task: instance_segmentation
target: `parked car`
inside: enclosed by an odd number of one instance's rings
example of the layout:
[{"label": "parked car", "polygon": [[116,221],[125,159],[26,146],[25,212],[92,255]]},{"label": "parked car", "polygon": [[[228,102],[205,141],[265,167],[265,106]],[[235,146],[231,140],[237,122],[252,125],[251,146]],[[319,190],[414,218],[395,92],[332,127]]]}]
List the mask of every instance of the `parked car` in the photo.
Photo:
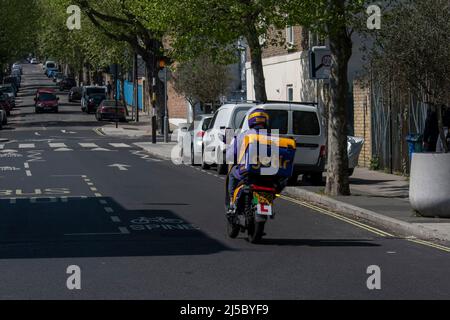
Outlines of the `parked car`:
[{"label": "parked car", "polygon": [[226,148],[225,137],[227,132],[233,132],[236,134],[240,127],[248,111],[253,108],[256,104],[242,103],[240,104],[226,104],[219,108],[211,121],[210,125],[203,138],[202,155],[202,159],[201,161],[203,169],[207,169],[212,165],[217,165],[217,171],[221,174],[225,173],[227,168],[226,159]]},{"label": "parked car", "polygon": [[59,111],[59,97],[56,96],[54,90],[46,88],[47,89],[38,89],[36,93],[36,97],[34,98],[35,104],[35,112],[38,113],[48,111],[52,111],[56,113]]},{"label": "parked car", "polygon": [[80,87],[75,87],[77,86],[70,88],[68,95],[68,101],[70,102],[77,101],[81,101],[82,95],[82,88]]},{"label": "parked car", "polygon": [[57,84],[64,78],[64,74],[61,72],[54,72],[52,76],[53,82],[55,82]]},{"label": "parked car", "polygon": [[4,86],[5,85],[11,84],[14,89],[14,94],[16,97],[20,87],[20,84],[17,78],[16,77],[8,76],[9,77],[5,77],[3,81],[4,82]]},{"label": "parked car", "polygon": [[4,129],[2,128],[4,127],[2,126],[7,124],[7,117],[6,113],[0,105],[0,130]]},{"label": "parked car", "polygon": [[48,78],[53,78],[54,74],[60,71],[56,68],[47,68],[47,69],[46,73]]},{"label": "parked car", "polygon": [[12,104],[11,104],[9,96],[5,94],[2,92],[0,92],[0,106],[7,116],[10,116],[11,111],[13,108]]},{"label": "parked car", "polygon": [[114,121],[126,122],[126,112],[127,114],[126,108],[122,102],[118,102],[116,106],[116,100],[103,100],[100,104],[96,111],[96,119],[99,121],[107,120]]},{"label": "parked car", "polygon": [[20,73],[21,75],[23,70],[22,67],[22,65],[18,63],[14,63],[16,64],[13,64],[11,69],[14,70],[18,70]]},{"label": "parked car", "polygon": [[6,125],[7,117],[9,117],[11,114],[12,106],[8,96],[0,92],[0,108],[5,112],[5,116],[7,116],[2,120]]},{"label": "parked car", "polygon": [[44,74],[47,74],[47,69],[50,68],[56,69],[57,66],[55,62],[53,61],[47,61],[43,64],[43,68]]},{"label": "parked car", "polygon": [[13,85],[11,84],[0,85],[0,93],[6,95],[8,99],[10,104],[11,104],[11,108],[15,108],[16,104],[15,99],[15,90]]},{"label": "parked car", "polygon": [[75,79],[68,77],[64,77],[61,81],[57,82],[60,91],[69,90],[74,87],[76,87],[76,83]]},{"label": "parked car", "polygon": [[[324,127],[320,119],[320,115],[316,106],[312,105],[297,103],[281,103],[271,103],[259,105],[256,107],[263,109],[268,113],[270,118],[269,125],[271,130],[278,130],[280,137],[289,137],[294,138],[297,144],[297,149],[294,166],[294,174],[290,182],[296,183],[300,174],[309,176],[313,184],[318,184],[322,183],[326,160],[326,139]],[[249,130],[248,123],[248,113],[242,124],[242,132]]]},{"label": "parked car", "polygon": [[200,164],[202,153],[203,138],[210,125],[213,115],[209,114],[210,115],[201,115],[196,117],[191,125],[187,128],[185,132],[181,128],[182,134],[179,141],[181,148],[181,155],[184,161],[189,156],[189,163],[192,165]]},{"label": "parked car", "polygon": [[31,64],[38,64],[39,63],[37,59],[36,58],[32,58],[30,61]]},{"label": "parked car", "polygon": [[107,98],[107,88],[104,86],[82,86],[81,108],[83,112],[91,113],[96,111],[101,102]]}]

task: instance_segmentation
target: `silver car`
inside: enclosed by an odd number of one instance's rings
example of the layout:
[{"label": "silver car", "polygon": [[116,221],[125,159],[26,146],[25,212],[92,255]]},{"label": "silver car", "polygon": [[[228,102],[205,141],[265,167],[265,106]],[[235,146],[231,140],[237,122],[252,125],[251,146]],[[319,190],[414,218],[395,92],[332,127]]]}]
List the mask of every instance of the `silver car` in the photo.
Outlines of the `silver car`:
[{"label": "silver car", "polygon": [[197,116],[192,124],[186,129],[182,129],[183,134],[181,135],[179,143],[180,143],[182,160],[185,161],[188,159],[188,163],[192,165],[197,165],[201,164],[203,138],[210,124],[213,117],[212,113],[207,115],[201,115]]}]

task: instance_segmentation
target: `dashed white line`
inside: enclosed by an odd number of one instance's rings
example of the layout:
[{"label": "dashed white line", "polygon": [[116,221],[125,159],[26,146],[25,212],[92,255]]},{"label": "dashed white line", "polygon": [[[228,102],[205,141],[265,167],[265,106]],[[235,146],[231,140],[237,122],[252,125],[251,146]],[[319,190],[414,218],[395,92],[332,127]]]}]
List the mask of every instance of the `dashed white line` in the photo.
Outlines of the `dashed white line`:
[{"label": "dashed white line", "polygon": [[104,210],[108,213],[112,213],[115,211],[110,207],[105,207]]},{"label": "dashed white line", "polygon": [[114,223],[121,223],[121,219],[117,216],[112,216],[111,219]]},{"label": "dashed white line", "polygon": [[19,149],[31,149],[35,148],[35,144],[19,144]]},{"label": "dashed white line", "polygon": [[123,234],[130,234],[130,231],[125,227],[119,227],[119,229],[122,235]]},{"label": "dashed white line", "polygon": [[64,143],[49,143],[49,146],[52,148],[67,148],[67,145]]},{"label": "dashed white line", "polygon": [[100,200],[99,203],[103,205],[106,205],[107,203],[107,201],[105,200]]},{"label": "dashed white line", "polygon": [[131,148],[131,146],[124,143],[109,143],[109,145],[113,146],[111,147],[120,148]]},{"label": "dashed white line", "polygon": [[79,143],[80,146],[84,148],[99,148],[99,146],[94,143]]},{"label": "dashed white line", "polygon": [[32,174],[30,170],[26,170],[26,174],[29,178],[30,176],[31,178]]},{"label": "dashed white line", "polygon": [[25,162],[24,164],[24,168],[27,169],[29,169],[30,168],[29,163]]}]

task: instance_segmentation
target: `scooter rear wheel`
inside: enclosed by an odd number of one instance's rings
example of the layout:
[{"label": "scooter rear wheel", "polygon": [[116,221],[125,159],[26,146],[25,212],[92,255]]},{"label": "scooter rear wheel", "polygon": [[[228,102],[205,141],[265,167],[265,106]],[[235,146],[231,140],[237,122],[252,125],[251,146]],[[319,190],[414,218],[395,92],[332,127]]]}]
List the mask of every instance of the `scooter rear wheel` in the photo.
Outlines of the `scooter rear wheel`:
[{"label": "scooter rear wheel", "polygon": [[248,226],[248,238],[249,242],[253,244],[257,244],[261,242],[262,238],[264,235],[265,222],[255,222]]}]

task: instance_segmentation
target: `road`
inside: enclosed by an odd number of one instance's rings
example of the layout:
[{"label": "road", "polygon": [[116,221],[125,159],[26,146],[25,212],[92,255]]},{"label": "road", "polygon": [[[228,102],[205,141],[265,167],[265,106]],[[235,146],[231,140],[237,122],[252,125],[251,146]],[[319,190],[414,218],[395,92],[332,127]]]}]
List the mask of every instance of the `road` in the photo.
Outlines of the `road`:
[{"label": "road", "polygon": [[[61,94],[61,105],[59,114],[34,114],[32,98],[36,88],[51,85],[38,66],[25,65],[22,90],[9,124],[0,136],[9,140],[0,144],[0,299],[354,299],[444,299],[450,297],[450,278],[445,275],[450,268],[449,251],[390,236],[383,232],[352,221],[343,221],[332,215],[309,208],[288,199],[282,199],[276,204],[277,218],[268,223],[266,240],[260,245],[252,245],[243,239],[227,239],[223,209],[224,180],[212,173],[186,166],[180,166],[147,155],[134,144],[143,140],[100,136],[93,130],[99,126],[92,115],[81,114],[79,104],[68,104],[66,94]],[[81,290],[69,290],[66,285],[68,267],[73,265],[81,267]],[[381,269],[381,290],[369,290],[367,286],[367,268],[374,265]]]}]

